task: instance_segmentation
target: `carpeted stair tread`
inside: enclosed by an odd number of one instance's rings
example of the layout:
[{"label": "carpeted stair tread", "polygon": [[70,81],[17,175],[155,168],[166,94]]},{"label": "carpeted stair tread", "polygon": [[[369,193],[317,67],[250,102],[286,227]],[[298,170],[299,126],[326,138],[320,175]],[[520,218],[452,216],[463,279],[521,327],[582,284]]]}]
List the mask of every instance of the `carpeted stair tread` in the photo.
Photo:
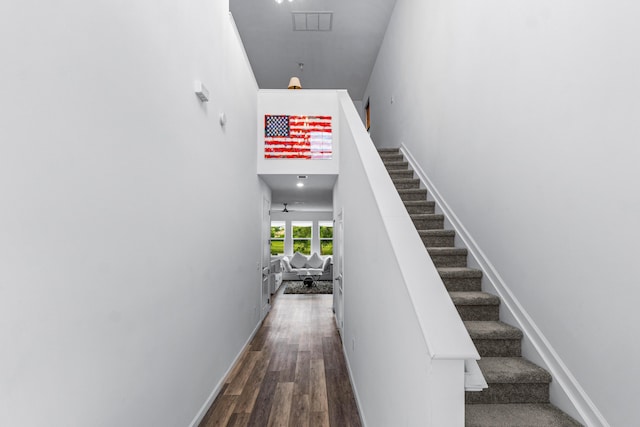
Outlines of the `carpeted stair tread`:
[{"label": "carpeted stair tread", "polygon": [[464,324],[478,352],[482,358],[487,357],[519,357],[522,355],[521,348],[521,343],[523,335],[521,330],[512,326],[499,321],[499,315],[497,320],[486,320],[483,318],[477,318],[465,320]]},{"label": "carpeted stair tread", "polygon": [[392,178],[392,181],[397,189],[418,189],[420,185],[420,180],[416,178]]},{"label": "carpeted stair tread", "polygon": [[394,182],[394,184],[404,183],[405,184],[420,184],[420,180],[417,178],[392,178],[392,182]]},{"label": "carpeted stair tread", "polygon": [[[435,224],[429,229],[419,229],[418,232],[423,243],[426,248],[449,247],[454,247],[455,243],[455,231],[451,230],[446,230],[439,227],[440,224]],[[421,225],[419,222],[416,226]]]},{"label": "carpeted stair tread", "polygon": [[427,194],[427,190],[420,188],[411,188],[409,189],[397,189],[399,195],[402,201],[417,200],[426,200]]},{"label": "carpeted stair tread", "polygon": [[520,339],[524,336],[520,329],[499,321],[465,321],[464,324],[472,339]]},{"label": "carpeted stair tread", "polygon": [[434,201],[422,200],[417,200],[413,201],[404,201],[404,205],[407,207],[414,207],[412,206],[419,207],[423,207],[421,206],[428,207],[435,207],[435,203]]},{"label": "carpeted stair tread", "polygon": [[389,170],[406,169],[408,168],[408,162],[404,161],[395,161],[391,162],[383,162],[385,167]]},{"label": "carpeted stair tread", "polygon": [[500,305],[500,298],[494,295],[484,292],[449,292],[449,293],[455,306],[476,305]]},{"label": "carpeted stair tread", "polygon": [[428,201],[423,198],[422,200],[410,200],[404,201],[405,208],[409,214],[435,214],[435,201]]},{"label": "carpeted stair tread", "polygon": [[387,153],[383,156],[380,157],[383,161],[383,163],[393,162],[402,161],[404,160],[403,155],[399,153]]},{"label": "carpeted stair tread", "polygon": [[390,176],[392,179],[413,178],[414,174],[414,171],[410,169],[406,169],[404,170],[400,169],[398,170],[392,170],[388,171]]},{"label": "carpeted stair tread", "polygon": [[484,357],[479,360],[478,364],[489,386],[499,383],[551,383],[551,375],[544,369],[521,357]]},{"label": "carpeted stair tread", "polygon": [[437,269],[439,274],[441,278],[481,278],[483,274],[481,270],[465,267],[443,267]]},{"label": "carpeted stair tread", "polygon": [[382,156],[383,155],[387,153],[399,153],[399,148],[377,148],[378,153]]},{"label": "carpeted stair tread", "polygon": [[439,229],[433,229],[431,230],[418,230],[418,232],[421,237],[430,236],[435,236],[450,237],[455,236],[455,231],[453,230]]},{"label": "carpeted stair tread", "polygon": [[427,247],[427,250],[433,262],[436,267],[463,267],[467,265],[467,248],[445,247]]},{"label": "carpeted stair tread", "polygon": [[433,213],[435,214],[410,214],[410,218],[413,220],[421,219],[432,220],[444,220],[444,215],[442,214],[437,214]]},{"label": "carpeted stair tread", "polygon": [[466,292],[481,291],[481,282],[483,274],[481,270],[468,268],[469,267],[439,267],[437,270],[444,283],[447,290],[451,292]]},{"label": "carpeted stair tread", "polygon": [[580,427],[580,424],[551,404],[468,404],[465,408],[465,427]]},{"label": "carpeted stair tread", "polygon": [[405,194],[423,194],[426,196],[427,191],[426,189],[416,188],[410,188],[406,189],[398,189],[398,191],[400,195]]},{"label": "carpeted stair tread", "polygon": [[463,255],[466,256],[468,252],[466,248],[450,247],[440,247],[436,248],[426,248],[431,256],[459,256]]}]

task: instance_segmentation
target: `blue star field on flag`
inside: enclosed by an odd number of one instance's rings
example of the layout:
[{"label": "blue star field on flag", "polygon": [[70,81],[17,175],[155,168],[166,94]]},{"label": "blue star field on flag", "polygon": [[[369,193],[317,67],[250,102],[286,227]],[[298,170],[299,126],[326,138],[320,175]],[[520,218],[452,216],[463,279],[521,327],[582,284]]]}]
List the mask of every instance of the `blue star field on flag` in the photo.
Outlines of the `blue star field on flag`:
[{"label": "blue star field on flag", "polygon": [[265,134],[266,137],[288,137],[290,132],[289,125],[289,116],[285,115],[266,115]]}]

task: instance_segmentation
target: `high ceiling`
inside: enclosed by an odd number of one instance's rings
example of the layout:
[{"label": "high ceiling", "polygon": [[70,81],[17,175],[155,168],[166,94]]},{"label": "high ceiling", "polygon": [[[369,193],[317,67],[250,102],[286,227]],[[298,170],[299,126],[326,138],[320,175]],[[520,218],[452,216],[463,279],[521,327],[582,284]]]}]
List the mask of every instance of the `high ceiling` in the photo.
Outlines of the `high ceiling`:
[{"label": "high ceiling", "polygon": [[[353,100],[361,100],[396,0],[283,0],[280,4],[274,0],[230,0],[230,7],[259,86],[264,89],[275,89],[286,88],[290,77],[299,76],[304,89],[347,89]],[[293,31],[294,21],[313,29],[331,24],[331,31]],[[300,15],[293,16],[293,12],[333,12],[332,21],[326,16],[308,15],[306,19]]]},{"label": "high ceiling", "polygon": [[[299,76],[303,89],[347,89],[353,100],[362,100],[379,49],[396,0],[282,0],[281,4],[273,0],[229,0],[230,8],[259,86],[263,89],[285,89],[291,76]],[[336,177],[311,175],[303,188],[296,187],[297,177],[286,175],[262,176],[272,191],[273,209],[283,208],[282,202],[289,203],[288,208],[298,211],[332,211],[332,192]],[[294,31],[294,24],[312,29],[323,29],[330,25],[330,31]],[[317,12],[303,16],[295,12]],[[318,12],[332,12],[331,18]]]}]

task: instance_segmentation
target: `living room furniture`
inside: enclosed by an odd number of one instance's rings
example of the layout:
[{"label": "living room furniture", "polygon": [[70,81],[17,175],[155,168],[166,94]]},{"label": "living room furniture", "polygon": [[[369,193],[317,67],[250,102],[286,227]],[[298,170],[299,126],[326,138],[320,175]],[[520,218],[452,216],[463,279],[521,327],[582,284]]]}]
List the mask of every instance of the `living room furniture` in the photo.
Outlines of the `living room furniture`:
[{"label": "living room furniture", "polygon": [[303,280],[306,286],[313,286],[322,275],[323,271],[322,269],[314,269],[308,268],[310,269],[302,269],[307,271],[302,271],[298,272],[298,276],[299,280]]},{"label": "living room furniture", "polygon": [[282,283],[283,279],[282,274],[282,267],[281,263],[279,259],[274,259],[270,261],[269,272],[269,289],[271,294],[276,293]]},{"label": "living room furniture", "polygon": [[297,252],[293,257],[285,256],[280,259],[282,270],[282,280],[301,280],[312,270],[314,273],[321,272],[316,280],[333,280],[333,270],[332,257],[330,256],[322,257],[316,253],[312,254],[310,257]]}]

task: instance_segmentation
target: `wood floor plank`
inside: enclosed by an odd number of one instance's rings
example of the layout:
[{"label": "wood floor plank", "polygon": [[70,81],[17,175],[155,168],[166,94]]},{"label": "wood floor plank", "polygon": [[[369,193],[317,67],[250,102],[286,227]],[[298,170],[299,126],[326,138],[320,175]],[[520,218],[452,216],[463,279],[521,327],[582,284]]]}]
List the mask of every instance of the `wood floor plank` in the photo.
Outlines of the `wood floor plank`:
[{"label": "wood floor plank", "polygon": [[237,375],[240,370],[243,369],[243,365],[245,360],[247,356],[250,352],[251,351],[247,348],[241,355],[232,369],[232,370],[227,377],[226,381],[225,381],[227,384],[231,382]]},{"label": "wood floor plank", "polygon": [[263,426],[267,426],[269,416],[273,402],[273,398],[278,381],[279,375],[279,371],[268,371],[266,374],[259,391],[250,417],[249,426],[254,427]]},{"label": "wood floor plank", "polygon": [[253,369],[239,397],[236,402],[234,412],[239,413],[251,413],[253,409],[256,400],[264,378],[267,372],[266,368],[270,360],[270,352],[266,351],[260,351]]},{"label": "wood floor plank", "polygon": [[346,379],[343,373],[334,369],[325,370],[327,385],[327,393],[329,420],[331,425],[342,425],[346,427],[360,427],[361,425],[354,396],[347,376]]},{"label": "wood floor plank", "polygon": [[310,409],[310,402],[309,395],[300,393],[296,386],[294,384],[294,390],[292,398],[291,412],[289,419],[289,427],[309,427]]},{"label": "wood floor plank", "polygon": [[299,351],[296,363],[295,376],[294,381],[296,386],[294,391],[298,394],[303,394],[310,395],[310,379],[311,357],[311,353],[308,351]]},{"label": "wood floor plank", "polygon": [[260,353],[255,351],[250,351],[245,358],[244,358],[240,368],[230,382],[225,392],[226,395],[240,395],[249,377],[252,372]]},{"label": "wood floor plank", "polygon": [[204,424],[200,423],[201,427],[223,427],[227,425],[228,421],[232,415],[237,396],[221,395],[219,399],[216,399],[216,405],[212,407],[213,411],[210,412],[206,418],[206,423]]},{"label": "wood floor plank", "polygon": [[250,413],[233,413],[228,422],[227,427],[247,427],[249,422],[250,417]]},{"label": "wood floor plank", "polygon": [[252,340],[249,348],[253,351],[259,351],[263,349],[265,345],[266,340],[271,330],[270,326],[263,324]]},{"label": "wood floor plank", "polygon": [[297,358],[298,358],[298,344],[289,344],[287,354],[284,360],[284,364],[281,369],[280,382],[294,382],[295,378]]},{"label": "wood floor plank", "polygon": [[310,415],[309,427],[330,427],[329,417],[328,412],[312,412]]},{"label": "wood floor plank", "polygon": [[310,399],[312,412],[323,412],[328,411],[328,407],[326,385],[326,381],[324,367],[324,360],[312,360],[310,370],[311,390]]},{"label": "wood floor plank", "polygon": [[271,311],[226,380],[221,391],[199,427],[221,426],[238,427],[250,427],[271,425],[297,427],[317,426],[322,427],[360,427],[361,423],[354,396],[349,379],[340,339],[332,313],[332,297],[328,295],[284,295],[278,293]]},{"label": "wood floor plank", "polygon": [[293,382],[288,382],[286,383],[282,382],[277,384],[269,417],[268,426],[271,427],[288,427],[291,409],[294,384]]}]

